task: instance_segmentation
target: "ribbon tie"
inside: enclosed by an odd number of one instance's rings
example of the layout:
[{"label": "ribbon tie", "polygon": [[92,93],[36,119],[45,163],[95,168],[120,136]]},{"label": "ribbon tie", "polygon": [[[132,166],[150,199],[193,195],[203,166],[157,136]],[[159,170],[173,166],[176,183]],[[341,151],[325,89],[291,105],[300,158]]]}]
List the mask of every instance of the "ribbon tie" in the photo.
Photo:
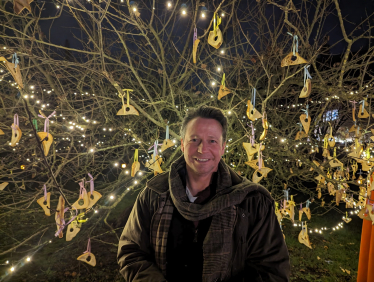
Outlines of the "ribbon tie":
[{"label": "ribbon tie", "polygon": [[166,135],[165,139],[168,140],[169,138],[169,127],[167,124],[166,129]]},{"label": "ribbon tie", "polygon": [[47,201],[47,193],[46,184],[43,185],[44,196],[44,200]]},{"label": "ribbon tie", "polygon": [[285,189],[287,190],[283,190],[284,194],[284,198],[288,201],[289,191],[291,189]]},{"label": "ribbon tie", "polygon": [[297,123],[299,126],[299,131],[302,131],[302,127],[303,129],[302,123]]},{"label": "ribbon tie", "polygon": [[255,141],[255,136],[254,127],[252,122],[251,120],[251,124],[250,126],[247,122],[247,126],[251,127],[251,134],[249,136],[250,142],[252,146],[253,147],[254,147]]},{"label": "ribbon tie", "polygon": [[15,124],[10,127],[15,131],[16,131],[19,126],[19,119],[18,114],[15,114],[14,117],[14,123],[12,124]]},{"label": "ribbon tie", "polygon": [[255,103],[256,93],[256,89],[254,88],[252,88],[251,101],[251,102],[253,106],[254,107],[255,107]]},{"label": "ribbon tie", "polygon": [[309,208],[310,203],[311,203],[309,199],[306,201],[306,208]]},{"label": "ribbon tie", "polygon": [[47,138],[48,137],[49,129],[49,120],[56,112],[57,111],[53,111],[53,113],[48,116],[44,115],[40,110],[40,114],[38,114],[39,117],[44,118],[45,118],[44,128],[44,132],[48,133],[47,134]]},{"label": "ribbon tie", "polygon": [[84,187],[84,178],[80,183],[79,181],[80,191],[80,199],[82,195],[82,198],[84,194],[88,192],[86,190]]},{"label": "ribbon tie", "polygon": [[219,17],[215,12],[214,15],[213,26],[215,35],[217,35],[217,32],[218,28],[221,23],[221,17]]},{"label": "ribbon tie", "polygon": [[298,36],[296,35],[294,35],[289,32],[286,33],[293,37],[292,50],[294,57],[298,51]]},{"label": "ribbon tie", "polygon": [[[155,159],[158,154],[157,146],[161,146],[161,144],[158,144],[158,140],[157,139],[154,143],[154,145],[149,148],[148,149],[148,153],[152,153],[153,151],[153,161],[155,161]],[[150,149],[154,148],[153,149],[153,150]]]},{"label": "ribbon tie", "polygon": [[309,106],[307,103],[305,111],[304,109],[300,110],[303,111],[305,113],[306,117],[307,120],[308,118],[308,110]]},{"label": "ribbon tie", "polygon": [[304,68],[304,87],[306,84],[306,80],[308,79],[312,79],[312,78],[308,70],[308,69],[310,66],[311,65],[306,65]]},{"label": "ribbon tie", "polygon": [[12,63],[16,66],[14,67],[16,70],[18,63],[19,65],[19,58],[18,58],[16,53],[14,53],[12,57]]},{"label": "ribbon tie", "polygon": [[[70,224],[77,216],[77,210],[75,207],[75,212],[76,212],[75,216],[74,216],[66,223],[65,224],[64,216],[60,217],[60,213],[57,214],[57,218],[55,219],[61,219],[61,224],[56,224],[60,227],[56,233],[55,232],[55,237],[59,236],[59,235],[65,227],[66,226]],[[70,209],[69,207],[68,207],[64,209],[63,213],[64,213]]]},{"label": "ribbon tie", "polygon": [[88,240],[87,249],[84,253],[91,253],[91,248],[90,237]]},{"label": "ribbon tie", "polygon": [[223,76],[221,82],[221,86],[222,84],[225,88],[225,73],[223,73]]},{"label": "ribbon tie", "polygon": [[90,178],[90,180],[88,181],[90,184],[90,192],[92,196],[94,189],[94,180],[91,174],[89,172],[88,175]]},{"label": "ribbon tie", "polygon": [[38,130],[38,124],[36,119],[32,119],[34,120],[32,121],[34,126],[37,132]]},{"label": "ribbon tie", "polygon": [[362,105],[361,112],[362,115],[364,112],[365,100],[362,100],[358,103]]}]

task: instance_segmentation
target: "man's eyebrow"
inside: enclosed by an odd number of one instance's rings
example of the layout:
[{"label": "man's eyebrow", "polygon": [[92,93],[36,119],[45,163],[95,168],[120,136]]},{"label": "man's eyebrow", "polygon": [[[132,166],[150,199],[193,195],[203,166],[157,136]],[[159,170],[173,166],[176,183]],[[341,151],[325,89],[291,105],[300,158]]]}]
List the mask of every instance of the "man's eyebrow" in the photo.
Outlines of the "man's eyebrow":
[{"label": "man's eyebrow", "polygon": [[[192,134],[187,137],[191,138],[194,137],[198,137],[200,136],[196,134]],[[210,138],[219,139],[219,137],[211,135],[207,136]]]}]

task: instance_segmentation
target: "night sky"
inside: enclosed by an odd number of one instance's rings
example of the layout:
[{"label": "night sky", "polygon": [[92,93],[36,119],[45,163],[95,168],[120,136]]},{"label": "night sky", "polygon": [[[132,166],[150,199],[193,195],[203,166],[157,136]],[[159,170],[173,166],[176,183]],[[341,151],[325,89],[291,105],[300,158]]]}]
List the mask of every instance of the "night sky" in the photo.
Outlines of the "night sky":
[{"label": "night sky", "polygon": [[[49,27],[52,23],[52,28],[50,34],[50,39],[52,43],[63,46],[66,44],[66,39],[69,39],[70,47],[77,48],[81,48],[80,44],[73,38],[72,33],[74,33],[79,38],[81,33],[80,29],[75,20],[70,17],[68,13],[63,12],[61,17],[53,21],[46,21],[42,24],[42,28],[45,35],[49,38]],[[374,1],[368,0],[340,0],[340,6],[342,13],[346,20],[345,25],[348,34],[354,28],[368,15],[374,13]],[[330,45],[342,39],[342,34],[340,30],[338,18],[334,15],[330,15],[326,20],[324,32],[330,36]],[[53,16],[59,11],[55,4],[46,2],[42,17]],[[361,40],[356,43],[351,47],[353,52],[357,51],[360,49],[367,49],[368,41]],[[335,55],[342,53],[347,43],[343,42],[331,49],[331,53]],[[294,3],[297,8],[300,1],[295,0]],[[90,5],[87,1],[87,7]],[[357,31],[361,33],[362,29]],[[209,18],[205,20],[208,22]],[[366,28],[364,25],[362,28]]]}]

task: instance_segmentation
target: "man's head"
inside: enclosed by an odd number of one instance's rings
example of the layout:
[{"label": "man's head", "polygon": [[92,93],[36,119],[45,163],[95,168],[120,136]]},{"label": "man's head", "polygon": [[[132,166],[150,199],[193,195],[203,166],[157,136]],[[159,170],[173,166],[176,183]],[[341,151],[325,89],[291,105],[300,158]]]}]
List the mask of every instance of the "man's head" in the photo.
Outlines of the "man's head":
[{"label": "man's head", "polygon": [[222,155],[223,155],[226,143],[227,129],[227,120],[220,109],[218,109],[213,107],[203,106],[188,112],[182,123],[181,132],[181,148],[184,154],[187,166],[187,170],[190,175],[192,173],[196,176],[208,176],[217,170],[218,164]]}]

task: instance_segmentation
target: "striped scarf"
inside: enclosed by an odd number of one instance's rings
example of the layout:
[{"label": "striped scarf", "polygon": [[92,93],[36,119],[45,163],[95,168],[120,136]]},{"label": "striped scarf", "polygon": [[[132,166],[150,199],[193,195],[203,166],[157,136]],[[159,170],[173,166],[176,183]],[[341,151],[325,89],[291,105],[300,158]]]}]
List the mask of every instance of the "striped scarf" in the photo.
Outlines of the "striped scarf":
[{"label": "striped scarf", "polygon": [[153,217],[151,229],[151,242],[155,251],[155,255],[156,263],[166,277],[166,250],[168,233],[173,213],[174,207],[176,207],[181,215],[188,220],[193,221],[198,221],[213,216],[212,221],[203,245],[203,256],[204,260],[203,271],[203,281],[215,281],[220,278],[224,279],[228,271],[229,263],[232,258],[233,241],[232,241],[236,215],[237,211],[235,205],[239,204],[244,200],[248,193],[256,189],[256,185],[243,178],[241,183],[233,186],[231,179],[231,173],[236,173],[229,169],[222,159],[218,168],[218,176],[216,194],[208,203],[202,205],[190,203],[186,194],[184,184],[178,171],[186,166],[184,155],[171,165],[171,169],[169,175],[169,190],[160,195],[158,208]]}]

